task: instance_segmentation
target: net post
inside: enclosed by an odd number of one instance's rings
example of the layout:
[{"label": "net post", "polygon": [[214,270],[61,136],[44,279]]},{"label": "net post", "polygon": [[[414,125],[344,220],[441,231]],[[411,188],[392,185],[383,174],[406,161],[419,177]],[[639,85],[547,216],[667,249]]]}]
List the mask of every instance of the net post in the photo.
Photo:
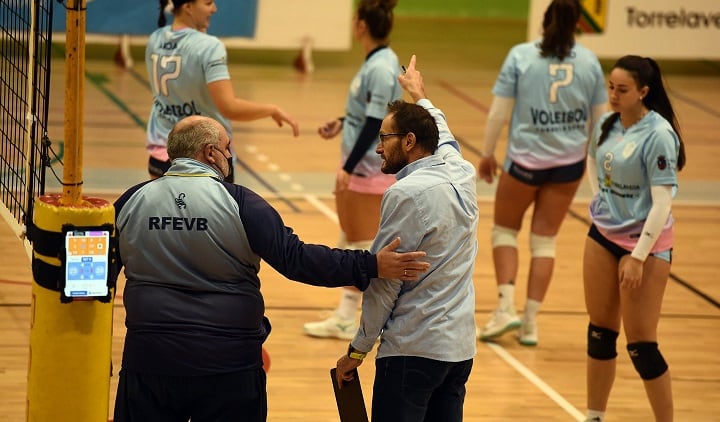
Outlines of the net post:
[{"label": "net post", "polygon": [[86,0],[67,0],[66,33],[65,91],[65,118],[64,122],[65,160],[63,168],[63,187],[61,205],[71,206],[80,204],[82,191],[83,124],[84,98],[85,56]]}]

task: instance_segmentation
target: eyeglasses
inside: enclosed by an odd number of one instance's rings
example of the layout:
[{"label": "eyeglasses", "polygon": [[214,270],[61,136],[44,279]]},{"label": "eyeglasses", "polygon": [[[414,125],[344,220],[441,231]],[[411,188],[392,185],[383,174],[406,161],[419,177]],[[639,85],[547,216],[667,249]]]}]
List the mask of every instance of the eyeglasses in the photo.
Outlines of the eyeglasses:
[{"label": "eyeglasses", "polygon": [[404,136],[408,134],[408,132],[404,132],[406,133],[385,133],[387,134],[380,133],[378,136],[380,142],[384,142],[385,140],[385,138],[393,136]]}]

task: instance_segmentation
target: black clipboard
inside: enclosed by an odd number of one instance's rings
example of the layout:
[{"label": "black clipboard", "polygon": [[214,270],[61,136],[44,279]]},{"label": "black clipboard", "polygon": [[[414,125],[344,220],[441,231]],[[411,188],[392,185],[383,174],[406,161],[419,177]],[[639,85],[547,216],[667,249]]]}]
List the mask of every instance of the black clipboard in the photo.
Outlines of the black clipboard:
[{"label": "black clipboard", "polygon": [[330,374],[339,414],[341,422],[369,422],[357,369],[353,369],[353,380],[349,381],[343,382],[342,389],[339,388],[336,373],[336,368],[331,368]]}]

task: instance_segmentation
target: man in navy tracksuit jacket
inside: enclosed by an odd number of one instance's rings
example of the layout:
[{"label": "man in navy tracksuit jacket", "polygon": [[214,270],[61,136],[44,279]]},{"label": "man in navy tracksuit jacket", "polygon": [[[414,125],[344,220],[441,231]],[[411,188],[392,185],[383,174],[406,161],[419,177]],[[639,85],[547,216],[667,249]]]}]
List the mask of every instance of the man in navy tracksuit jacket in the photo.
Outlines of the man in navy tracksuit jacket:
[{"label": "man in navy tracksuit jacket", "polygon": [[170,134],[167,150],[174,164],[162,178],[131,187],[115,203],[119,248],[119,262],[124,266],[127,281],[123,295],[127,329],[115,409],[114,421],[227,421],[232,420],[265,421],[267,416],[266,379],[262,367],[261,347],[270,332],[270,325],[265,313],[258,274],[261,258],[287,278],[309,284],[328,287],[352,285],[364,290],[376,276],[414,281],[427,264],[417,261],[424,253],[395,254],[396,241],[374,256],[366,251],[332,249],[322,245],[305,244],[283,222],[277,210],[250,189],[222,181],[230,170],[229,138],[219,123],[207,117],[193,116],[180,121]]}]

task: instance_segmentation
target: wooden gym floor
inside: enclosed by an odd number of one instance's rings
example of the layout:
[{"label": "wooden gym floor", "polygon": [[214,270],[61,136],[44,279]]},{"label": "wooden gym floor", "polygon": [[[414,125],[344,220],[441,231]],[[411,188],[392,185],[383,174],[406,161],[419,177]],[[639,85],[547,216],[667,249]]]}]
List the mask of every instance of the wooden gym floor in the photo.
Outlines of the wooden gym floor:
[{"label": "wooden gym floor", "polygon": [[[717,255],[720,245],[720,148],[715,138],[720,131],[720,68],[716,62],[661,62],[680,121],[688,153],[688,166],[680,175],[680,191],[672,209],[677,222],[672,277],[668,284],[659,331],[660,344],[672,372],[677,421],[720,421],[720,317]],[[238,181],[264,195],[306,242],[335,245],[338,233],[331,192],[339,153],[337,141],[324,141],[315,134],[318,125],[343,113],[348,84],[363,58],[357,47],[346,53],[315,53],[316,72],[304,76],[290,67],[294,52],[236,52],[230,56],[232,78],[238,97],[280,104],[301,123],[301,137],[292,139],[288,128],[276,128],[271,120],[234,125],[234,144],[240,159]],[[536,348],[521,347],[509,333],[496,344],[479,343],[465,406],[465,421],[543,420],[562,421],[580,420],[585,410],[585,347],[587,319],[584,311],[581,272],[582,250],[586,234],[589,188],[582,186],[558,237],[558,258],[553,282],[539,317],[540,343]],[[392,44],[404,63],[415,52],[426,82],[428,95],[447,115],[451,130],[463,142],[465,158],[476,164],[494,79],[508,47],[524,39],[524,24],[516,22],[398,19]],[[328,371],[347,347],[347,341],[311,339],[302,334],[302,323],[321,318],[336,305],[340,292],[289,282],[265,264],[261,272],[268,316],[275,327],[265,346],[273,359],[268,377],[269,421],[338,421]],[[84,195],[114,200],[124,189],[147,178],[143,128],[151,105],[146,75],[142,62],[126,71],[110,61],[115,46],[94,48],[86,66],[84,158]],[[0,421],[24,421],[28,351],[31,271],[23,249],[4,223],[0,228]],[[478,232],[479,250],[475,274],[477,323],[484,325],[496,302],[490,245],[493,187],[479,182],[480,223]],[[618,372],[607,415],[607,421],[643,421],[653,419],[642,386],[625,352],[622,335],[619,344]],[[53,61],[50,136],[57,148],[63,137],[63,53]],[[121,279],[115,306],[112,361],[119,370],[124,332]],[[528,263],[526,226],[520,236],[521,262],[515,306],[523,308]],[[374,371],[373,353],[359,370],[369,409]],[[111,379],[110,413],[113,406],[117,375]],[[48,182],[48,192],[57,192],[57,182]],[[142,59],[142,50],[134,49],[135,60]],[[497,150],[501,157],[505,142]]]}]

